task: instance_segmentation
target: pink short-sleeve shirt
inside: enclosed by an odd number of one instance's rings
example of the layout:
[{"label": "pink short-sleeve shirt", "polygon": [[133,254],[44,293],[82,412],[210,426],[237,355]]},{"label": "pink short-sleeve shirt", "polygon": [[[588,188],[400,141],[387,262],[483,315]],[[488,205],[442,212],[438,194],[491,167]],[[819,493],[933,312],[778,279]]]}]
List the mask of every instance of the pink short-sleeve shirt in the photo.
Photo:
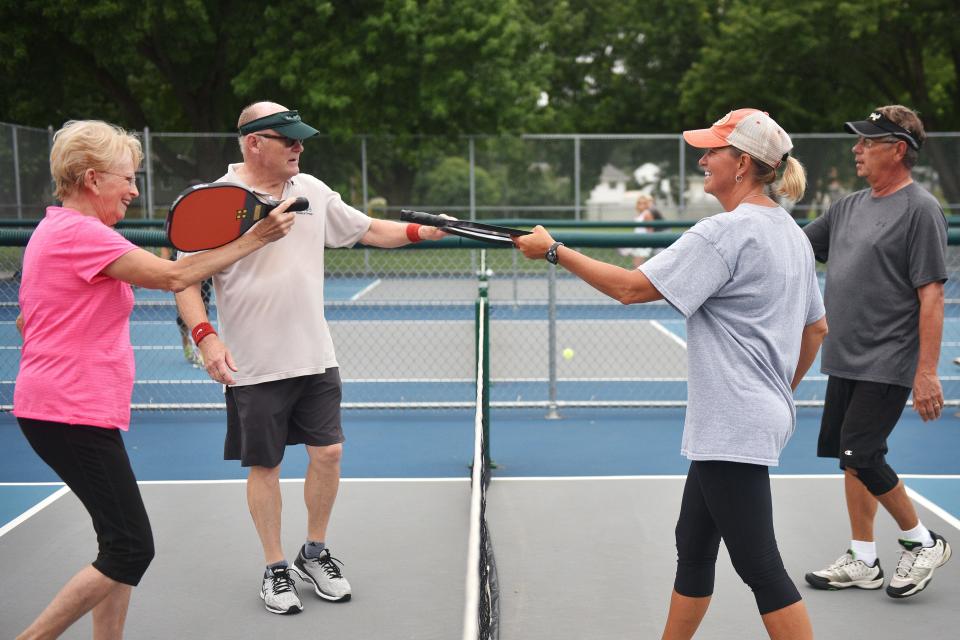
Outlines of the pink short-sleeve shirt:
[{"label": "pink short-sleeve shirt", "polygon": [[130,404],[134,379],[134,356],[129,333],[129,320],[134,301],[131,285],[102,274],[106,266],[137,247],[96,218],[64,207],[48,207],[46,216],[36,228],[24,252],[19,302],[24,321],[21,360],[15,388],[13,412],[17,417],[128,430],[130,417]]}]

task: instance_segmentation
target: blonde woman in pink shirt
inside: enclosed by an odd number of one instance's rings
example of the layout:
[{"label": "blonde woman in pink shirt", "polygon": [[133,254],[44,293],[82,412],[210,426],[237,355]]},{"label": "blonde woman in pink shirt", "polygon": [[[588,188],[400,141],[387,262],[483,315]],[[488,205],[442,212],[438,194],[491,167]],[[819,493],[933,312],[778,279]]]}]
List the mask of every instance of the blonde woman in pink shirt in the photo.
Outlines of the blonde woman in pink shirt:
[{"label": "blonde woman in pink shirt", "polygon": [[129,335],[129,317],[135,301],[131,286],[177,291],[199,282],[271,242],[281,239],[292,229],[294,214],[286,212],[290,199],[241,238],[223,247],[171,263],[135,246],[113,229],[138,193],[134,175],[143,158],[140,142],[121,128],[99,121],[70,121],[54,135],[50,159],[51,171],[62,206],[50,206],[25,248],[19,300],[21,313],[17,320],[24,342],[14,396],[14,413],[29,444],[78,497],[90,514],[100,547],[96,560],[73,576],[41,614],[18,638],[56,638],[85,613],[93,611],[93,637],[103,640],[121,638],[132,589],[137,585],[155,554],[151,528],[120,432],[128,429],[135,361]]}]

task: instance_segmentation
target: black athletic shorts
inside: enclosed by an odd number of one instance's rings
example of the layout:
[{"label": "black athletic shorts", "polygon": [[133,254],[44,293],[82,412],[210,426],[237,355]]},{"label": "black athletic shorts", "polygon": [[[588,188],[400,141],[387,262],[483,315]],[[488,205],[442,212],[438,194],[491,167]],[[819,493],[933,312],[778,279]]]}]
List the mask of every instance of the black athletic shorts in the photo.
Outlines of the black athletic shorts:
[{"label": "black athletic shorts", "polygon": [[21,429],[31,446],[44,462],[50,466],[77,497],[91,516],[100,552],[92,565],[105,576],[131,586],[137,586],[155,554],[151,525],[119,430],[93,426],[75,425],[18,417]]},{"label": "black athletic shorts", "polygon": [[897,385],[847,379],[834,376],[829,376],[817,450],[818,457],[840,458],[840,468],[871,468],[886,465],[885,456],[888,451],[887,439],[899,420],[911,392],[910,388]]},{"label": "black athletic shorts", "polygon": [[243,467],[255,466],[274,467],[281,463],[286,445],[303,444],[314,446],[326,446],[342,443],[344,439],[341,424],[340,404],[342,395],[341,382],[338,368],[329,368],[322,374],[302,376],[250,385],[226,387],[227,425],[224,460],[240,460]]}]

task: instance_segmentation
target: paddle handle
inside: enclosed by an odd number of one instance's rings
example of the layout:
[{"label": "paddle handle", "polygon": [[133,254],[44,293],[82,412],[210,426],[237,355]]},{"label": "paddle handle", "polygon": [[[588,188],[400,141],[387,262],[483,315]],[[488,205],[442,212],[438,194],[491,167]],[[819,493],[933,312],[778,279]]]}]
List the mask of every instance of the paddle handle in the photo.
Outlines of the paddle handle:
[{"label": "paddle handle", "polygon": [[309,200],[305,197],[301,196],[296,198],[295,202],[286,210],[296,212],[304,211],[309,208]]},{"label": "paddle handle", "polygon": [[[294,202],[287,210],[290,212],[301,212],[307,210],[309,207],[309,201],[306,197],[300,196]],[[270,211],[278,207],[283,202],[280,200],[274,200],[268,200],[270,207]]]},{"label": "paddle handle", "polygon": [[428,213],[403,209],[400,213],[400,220],[402,221],[442,228],[448,225],[449,219],[445,218],[441,216]]}]

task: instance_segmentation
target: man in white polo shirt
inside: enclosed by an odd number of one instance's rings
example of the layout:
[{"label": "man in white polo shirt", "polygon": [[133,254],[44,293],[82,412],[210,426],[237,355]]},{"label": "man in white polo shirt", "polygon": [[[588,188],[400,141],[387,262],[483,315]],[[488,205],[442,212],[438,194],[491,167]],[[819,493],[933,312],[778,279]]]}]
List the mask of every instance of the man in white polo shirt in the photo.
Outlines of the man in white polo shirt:
[{"label": "man in white polo shirt", "polygon": [[[299,159],[306,140],[319,132],[302,121],[298,113],[276,103],[258,102],[243,109],[238,122],[243,163],[230,165],[220,181],[242,184],[260,194],[280,199],[303,195],[310,201],[310,215],[300,215],[287,238],[213,276],[221,337],[210,327],[198,285],[176,295],[180,312],[195,339],[210,377],[224,384],[228,418],[224,459],[239,459],[249,470],[247,485],[248,506],[263,547],[266,566],[260,592],[268,611],[282,615],[303,610],[290,570],[312,585],[320,598],[341,602],[351,598],[351,588],[325,543],[327,526],[338,489],[343,437],[340,412],[341,384],[333,344],[323,311],[324,251],[326,247],[348,247],[362,241],[365,245],[389,248],[446,235],[437,228],[373,219],[344,203],[339,194],[311,175],[299,173]],[[281,504],[280,465],[287,444],[305,444],[309,457],[304,493],[308,517],[306,541],[290,568],[280,543]]]}]

